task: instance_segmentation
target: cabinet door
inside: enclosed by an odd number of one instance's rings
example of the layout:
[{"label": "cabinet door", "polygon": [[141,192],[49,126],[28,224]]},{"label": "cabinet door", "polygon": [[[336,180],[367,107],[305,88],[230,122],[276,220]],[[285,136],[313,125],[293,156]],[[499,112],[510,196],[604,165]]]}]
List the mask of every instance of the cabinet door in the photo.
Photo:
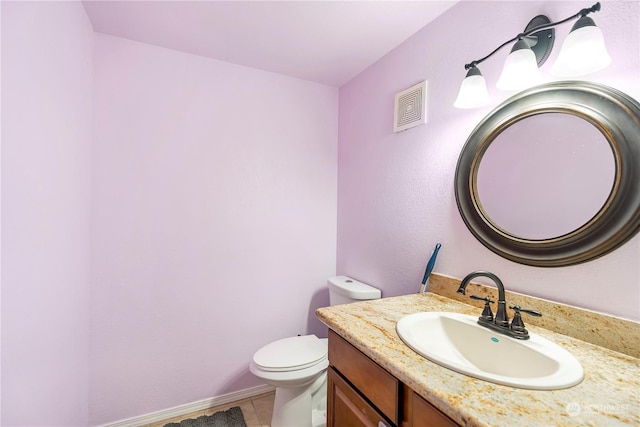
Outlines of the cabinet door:
[{"label": "cabinet door", "polygon": [[416,393],[407,388],[405,391],[405,420],[402,427],[459,427],[456,423]]},{"label": "cabinet door", "polygon": [[363,399],[358,392],[353,389],[332,367],[329,366],[327,380],[327,427],[392,427],[377,410]]}]

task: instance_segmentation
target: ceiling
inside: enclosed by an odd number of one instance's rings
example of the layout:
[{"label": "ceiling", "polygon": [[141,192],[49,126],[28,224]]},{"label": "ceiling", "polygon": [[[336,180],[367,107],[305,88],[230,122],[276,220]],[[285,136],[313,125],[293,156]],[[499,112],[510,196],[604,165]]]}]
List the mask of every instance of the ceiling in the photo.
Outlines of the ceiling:
[{"label": "ceiling", "polygon": [[95,31],[115,36],[317,82],[338,87],[350,80],[453,5],[456,1],[244,1],[85,1],[83,3]]}]

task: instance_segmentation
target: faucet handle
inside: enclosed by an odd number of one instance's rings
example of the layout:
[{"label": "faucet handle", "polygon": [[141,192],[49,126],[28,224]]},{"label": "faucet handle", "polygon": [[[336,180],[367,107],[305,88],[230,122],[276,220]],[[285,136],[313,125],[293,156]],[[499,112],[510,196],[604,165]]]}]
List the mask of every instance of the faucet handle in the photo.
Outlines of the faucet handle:
[{"label": "faucet handle", "polygon": [[528,331],[526,329],[521,317],[521,312],[537,317],[541,317],[543,314],[538,311],[527,309],[523,309],[518,305],[508,307],[514,311],[514,316],[510,327],[512,331],[519,333],[528,335]]},{"label": "faucet handle", "polygon": [[492,322],[494,318],[494,317],[490,304],[496,302],[487,297],[482,297],[474,295],[470,295],[470,299],[485,301],[485,303],[483,311],[481,317],[480,315],[480,319],[485,321]]},{"label": "faucet handle", "polygon": [[521,308],[518,304],[514,306],[510,306],[509,308],[515,311],[516,314],[520,313],[520,312],[529,314],[530,315],[537,317],[541,317],[542,313],[538,311],[534,310],[526,309]]},{"label": "faucet handle", "polygon": [[485,301],[486,302],[493,303],[496,302],[492,300],[488,297],[482,297],[474,295],[470,295],[470,299],[479,300]]}]

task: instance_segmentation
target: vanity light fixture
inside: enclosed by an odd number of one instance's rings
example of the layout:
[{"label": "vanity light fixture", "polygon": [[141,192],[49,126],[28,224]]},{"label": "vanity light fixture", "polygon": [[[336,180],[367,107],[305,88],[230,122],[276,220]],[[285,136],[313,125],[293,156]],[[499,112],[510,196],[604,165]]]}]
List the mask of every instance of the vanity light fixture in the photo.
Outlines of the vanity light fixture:
[{"label": "vanity light fixture", "polygon": [[486,82],[477,66],[507,45],[516,42],[507,58],[501,74],[496,84],[498,89],[510,91],[524,89],[541,83],[543,78],[538,68],[546,61],[551,52],[555,39],[554,27],[574,19],[578,18],[564,42],[557,59],[551,70],[552,74],[563,77],[580,76],[601,70],[611,63],[611,59],[607,52],[601,31],[587,15],[600,10],[601,6],[599,2],[590,7],[583,9],[569,17],[557,22],[552,22],[544,15],[535,16],[529,23],[523,32],[502,44],[486,56],[465,65],[467,74],[461,85],[458,95],[454,103],[455,108],[476,108],[487,104],[490,100],[486,86]]}]

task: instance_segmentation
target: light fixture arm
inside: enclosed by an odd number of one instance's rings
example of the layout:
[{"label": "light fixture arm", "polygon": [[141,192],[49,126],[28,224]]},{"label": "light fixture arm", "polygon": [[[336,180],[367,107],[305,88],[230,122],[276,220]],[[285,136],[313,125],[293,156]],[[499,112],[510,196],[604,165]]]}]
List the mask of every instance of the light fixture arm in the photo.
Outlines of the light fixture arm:
[{"label": "light fixture arm", "polygon": [[475,60],[465,65],[466,70],[475,67],[493,55],[505,46],[523,38],[531,36],[535,33],[560,25],[574,19],[587,16],[588,14],[599,11],[601,8],[600,2],[596,2],[592,7],[581,9],[579,12],[560,21],[552,23],[547,23],[539,25],[517,35],[499,46],[490,53],[481,59]]}]

